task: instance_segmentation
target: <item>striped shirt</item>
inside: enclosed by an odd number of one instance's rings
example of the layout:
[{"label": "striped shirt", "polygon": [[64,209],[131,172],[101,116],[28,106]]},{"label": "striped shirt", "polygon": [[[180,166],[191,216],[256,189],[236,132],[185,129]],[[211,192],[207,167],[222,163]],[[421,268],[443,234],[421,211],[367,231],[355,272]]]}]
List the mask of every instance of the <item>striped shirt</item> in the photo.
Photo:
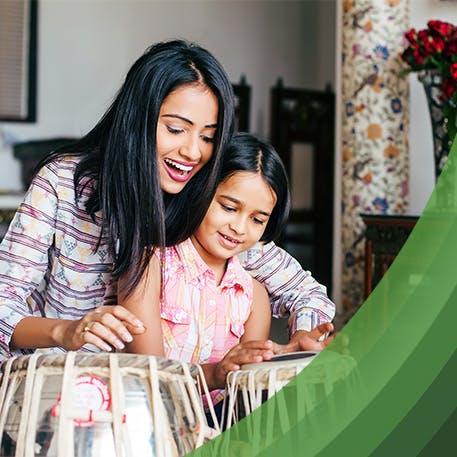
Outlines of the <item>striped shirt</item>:
[{"label": "striped shirt", "polygon": [[[96,214],[93,220],[84,210],[85,203],[91,188],[89,182],[81,198],[77,201],[73,179],[78,158],[67,157],[57,159],[43,167],[35,177],[0,246],[0,356],[19,355],[31,352],[26,350],[11,351],[9,347],[14,328],[21,319],[30,316],[69,319],[78,319],[99,305],[112,305],[117,303],[117,282],[112,276],[112,259],[109,254],[106,239],[102,238],[99,248],[95,251],[101,228],[101,214]],[[335,306],[327,296],[325,287],[316,282],[309,272],[303,271],[299,263],[281,249],[271,243],[264,246],[259,244],[244,255],[242,265],[268,289],[272,303],[272,314],[278,317],[291,316],[290,324],[292,331],[299,329],[309,330],[319,323],[333,320]],[[53,348],[49,351],[63,351],[63,348]]]}]

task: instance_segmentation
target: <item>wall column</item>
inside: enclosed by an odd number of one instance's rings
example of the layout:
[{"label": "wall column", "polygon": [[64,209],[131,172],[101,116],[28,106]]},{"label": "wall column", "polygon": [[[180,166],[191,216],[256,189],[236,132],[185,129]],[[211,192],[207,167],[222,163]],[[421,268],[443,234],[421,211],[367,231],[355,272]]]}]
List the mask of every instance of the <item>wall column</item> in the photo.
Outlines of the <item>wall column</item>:
[{"label": "wall column", "polygon": [[383,214],[401,214],[408,210],[409,197],[408,178],[409,93],[408,78],[402,78],[398,75],[404,67],[399,56],[404,44],[403,35],[409,28],[409,0],[349,0],[343,2],[342,53],[342,215],[342,297],[343,312],[348,315],[363,303],[364,289],[364,276],[365,228],[360,213]]}]

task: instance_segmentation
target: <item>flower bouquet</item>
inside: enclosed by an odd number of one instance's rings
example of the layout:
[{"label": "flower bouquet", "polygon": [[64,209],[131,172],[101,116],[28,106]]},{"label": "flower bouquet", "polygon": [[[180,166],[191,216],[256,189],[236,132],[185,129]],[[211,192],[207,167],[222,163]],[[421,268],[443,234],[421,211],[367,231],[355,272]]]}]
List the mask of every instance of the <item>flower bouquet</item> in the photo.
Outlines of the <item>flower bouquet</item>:
[{"label": "flower bouquet", "polygon": [[422,30],[417,31],[413,28],[405,33],[405,38],[409,44],[401,54],[401,58],[408,66],[404,73],[416,72],[424,70],[434,70],[440,76],[441,90],[440,99],[447,132],[450,143],[454,139],[457,132],[457,27],[449,23],[438,20],[430,20],[427,24],[427,28]]}]

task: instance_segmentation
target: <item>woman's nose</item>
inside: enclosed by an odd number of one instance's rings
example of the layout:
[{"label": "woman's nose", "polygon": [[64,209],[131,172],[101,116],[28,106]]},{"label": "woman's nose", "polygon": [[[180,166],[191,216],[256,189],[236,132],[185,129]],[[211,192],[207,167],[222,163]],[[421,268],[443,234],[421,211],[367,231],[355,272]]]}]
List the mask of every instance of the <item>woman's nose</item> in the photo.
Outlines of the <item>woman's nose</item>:
[{"label": "woman's nose", "polygon": [[196,162],[200,160],[201,155],[198,142],[198,138],[189,137],[181,147],[180,150],[180,154],[187,160],[192,162]]}]

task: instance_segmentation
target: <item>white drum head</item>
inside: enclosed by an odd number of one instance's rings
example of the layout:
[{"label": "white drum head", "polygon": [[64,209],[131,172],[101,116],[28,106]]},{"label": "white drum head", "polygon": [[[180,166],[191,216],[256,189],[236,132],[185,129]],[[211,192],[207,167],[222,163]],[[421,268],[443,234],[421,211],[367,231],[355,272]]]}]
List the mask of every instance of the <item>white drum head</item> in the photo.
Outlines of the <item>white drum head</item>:
[{"label": "white drum head", "polygon": [[273,356],[270,360],[256,363],[245,364],[241,366],[241,370],[264,369],[275,369],[283,367],[294,366],[307,366],[319,353],[319,351],[297,351],[299,352],[294,352],[283,354]]}]

